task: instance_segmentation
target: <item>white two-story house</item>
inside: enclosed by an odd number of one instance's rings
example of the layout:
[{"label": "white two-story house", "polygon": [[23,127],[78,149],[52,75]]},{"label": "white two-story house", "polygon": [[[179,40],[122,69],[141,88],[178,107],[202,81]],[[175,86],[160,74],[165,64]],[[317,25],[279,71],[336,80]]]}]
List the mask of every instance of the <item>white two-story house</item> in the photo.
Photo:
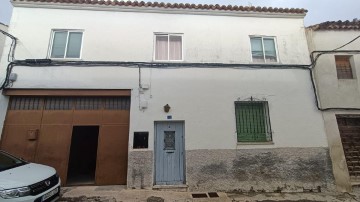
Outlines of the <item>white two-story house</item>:
[{"label": "white two-story house", "polygon": [[360,74],[360,42],[359,38],[360,32],[360,21],[356,19],[352,21],[338,21],[326,22],[311,26],[307,28],[307,33],[309,49],[312,54],[315,63],[313,72],[318,96],[318,108],[323,111],[323,115],[329,148],[335,180],[338,190],[347,192],[351,191],[352,185],[360,185],[360,86],[359,82]]},{"label": "white two-story house", "polygon": [[[125,184],[130,188],[149,188],[160,189],[172,187],[177,189],[227,191],[237,190],[246,191],[295,191],[332,189],[333,177],[327,142],[321,112],[317,110],[308,68],[310,61],[303,20],[307,10],[232,6],[155,3],[89,0],[59,1],[17,0],[12,2],[14,6],[9,32],[18,39],[12,64],[2,60],[0,76],[8,69],[8,78],[0,100],[0,122],[2,127],[1,148],[29,160],[50,165],[56,168],[65,185],[93,184],[98,185]],[[10,38],[6,47],[10,49]]]}]

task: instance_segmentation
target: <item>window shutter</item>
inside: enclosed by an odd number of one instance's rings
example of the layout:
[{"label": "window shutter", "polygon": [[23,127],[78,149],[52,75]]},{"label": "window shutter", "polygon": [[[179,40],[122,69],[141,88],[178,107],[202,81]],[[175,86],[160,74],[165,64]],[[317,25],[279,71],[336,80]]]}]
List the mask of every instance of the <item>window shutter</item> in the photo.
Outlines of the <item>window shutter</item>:
[{"label": "window shutter", "polygon": [[268,104],[265,102],[260,102],[253,101],[249,102],[238,102],[235,104],[236,116],[237,136],[238,142],[263,142],[271,140],[271,136],[269,136],[270,131],[270,127],[268,119],[267,109],[265,104]]},{"label": "window shutter", "polygon": [[351,66],[350,61],[350,56],[335,56],[336,66],[337,71],[337,75],[338,79],[353,79],[353,75]]}]

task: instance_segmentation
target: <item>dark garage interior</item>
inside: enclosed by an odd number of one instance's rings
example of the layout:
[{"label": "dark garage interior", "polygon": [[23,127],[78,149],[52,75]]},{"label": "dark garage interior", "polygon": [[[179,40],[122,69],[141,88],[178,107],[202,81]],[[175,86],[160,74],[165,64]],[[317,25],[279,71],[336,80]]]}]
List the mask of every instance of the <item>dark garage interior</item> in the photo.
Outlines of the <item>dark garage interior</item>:
[{"label": "dark garage interior", "polygon": [[88,185],[95,184],[95,177],[96,163],[98,142],[99,130],[99,126],[74,126],[72,136],[71,143],[69,160],[68,169],[67,185]]}]

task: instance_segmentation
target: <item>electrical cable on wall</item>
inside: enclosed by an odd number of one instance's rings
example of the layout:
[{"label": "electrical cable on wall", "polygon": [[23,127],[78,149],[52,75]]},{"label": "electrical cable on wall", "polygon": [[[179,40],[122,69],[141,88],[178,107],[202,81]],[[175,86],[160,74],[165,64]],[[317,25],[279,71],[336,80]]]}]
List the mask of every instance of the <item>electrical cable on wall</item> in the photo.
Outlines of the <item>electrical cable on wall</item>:
[{"label": "electrical cable on wall", "polygon": [[1,33],[6,36],[10,38],[11,38],[12,42],[9,50],[8,57],[8,62],[13,62],[15,60],[14,53],[15,55],[15,50],[17,43],[17,38],[7,32],[6,32],[2,30],[0,30],[0,34]]},{"label": "electrical cable on wall", "polygon": [[0,87],[0,90],[5,89],[10,84],[9,79],[12,70],[14,66],[44,67],[55,66],[81,66],[85,67],[108,66],[115,66],[133,68],[138,68],[139,74],[139,91],[142,86],[141,83],[141,68],[159,68],[168,69],[191,68],[221,68],[244,69],[290,69],[309,70],[311,82],[315,98],[315,104],[318,110],[322,111],[331,110],[360,110],[360,108],[321,108],[318,99],[317,91],[313,71],[316,66],[317,61],[323,54],[342,53],[360,54],[360,50],[337,50],[350,44],[359,38],[359,36],[347,43],[335,49],[322,51],[314,51],[310,54],[311,64],[307,65],[281,64],[240,64],[218,63],[165,63],[143,62],[102,61],[54,61],[50,59],[37,59],[15,60],[14,55],[16,44],[16,38],[9,34],[1,30],[0,31],[13,40],[8,56],[8,60],[11,61],[7,67],[5,80]]},{"label": "electrical cable on wall", "polygon": [[9,79],[13,66],[14,68],[13,61],[15,61],[15,50],[17,43],[17,38],[5,31],[1,30],[0,29],[0,33],[8,37],[12,40],[10,48],[8,54],[8,61],[9,63],[6,69],[5,77],[3,82],[2,83],[0,87],[0,90],[4,89],[6,87],[10,84]]},{"label": "electrical cable on wall", "polygon": [[[312,62],[312,66],[313,66],[310,70],[310,75],[312,86],[314,92],[315,98],[315,102],[317,109],[321,111],[336,110],[360,110],[360,108],[355,108],[341,107],[337,107],[321,108],[318,98],[317,90],[314,77],[313,70],[315,68],[317,60],[318,60],[320,56],[327,54],[339,53],[360,54],[360,50],[334,50],[336,49],[329,51],[313,51],[310,56]],[[314,55],[314,54],[317,54],[315,58]]]},{"label": "electrical cable on wall", "polygon": [[14,66],[15,66],[12,61],[11,63],[9,63],[6,69],[5,78],[1,86],[0,85],[0,90],[3,90],[4,89],[11,83],[9,77],[10,79],[10,75]]},{"label": "electrical cable on wall", "polygon": [[[315,96],[315,102],[317,109],[321,111],[333,109],[339,109],[360,110],[360,108],[328,108],[322,109],[319,105],[313,73],[317,61],[321,55],[333,53],[346,53],[359,54],[360,52],[359,50],[339,50],[337,51],[313,51],[310,56],[312,63],[309,65],[280,64],[237,64],[215,63],[164,63],[142,62],[118,62],[114,61],[110,62],[106,61],[55,61],[48,59],[35,59],[17,60],[13,62],[9,63],[6,73],[6,78],[3,84],[0,89],[6,88],[9,83],[9,77],[14,66],[44,67],[59,66],[81,66],[85,67],[106,66],[116,66],[132,68],[138,68],[139,72],[139,89],[141,86],[141,68],[159,68],[168,69],[191,68],[220,68],[243,69],[290,69],[309,70],[312,85]],[[313,56],[317,53],[316,57]]]},{"label": "electrical cable on wall", "polygon": [[360,35],[354,38],[354,39],[343,45],[337,48],[333,49],[333,51],[340,49],[350,44],[356,40],[360,38]]},{"label": "electrical cable on wall", "polygon": [[[14,62],[10,62],[6,70],[6,76],[5,80],[1,86],[0,89],[6,88],[9,83],[9,77],[14,66],[44,67],[59,66],[95,67],[96,66],[115,66],[133,68],[138,68],[140,74],[141,72],[141,68],[153,68],[168,69],[191,68],[218,68],[247,69],[300,69],[305,70],[309,69],[308,65],[294,65],[292,64],[288,65],[266,64],[236,64],[214,63],[162,63],[140,62],[119,62],[97,61],[55,61],[48,59],[28,59],[24,60],[15,60]],[[139,88],[141,88],[141,76],[139,74]]]}]

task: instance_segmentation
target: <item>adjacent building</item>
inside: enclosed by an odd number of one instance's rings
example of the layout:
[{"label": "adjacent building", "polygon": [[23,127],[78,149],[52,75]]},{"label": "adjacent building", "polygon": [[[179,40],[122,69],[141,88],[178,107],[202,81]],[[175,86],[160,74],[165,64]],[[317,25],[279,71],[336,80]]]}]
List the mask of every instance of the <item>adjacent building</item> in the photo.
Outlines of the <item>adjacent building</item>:
[{"label": "adjacent building", "polygon": [[[5,44],[5,42],[6,36],[0,33],[0,55],[1,57]],[[0,22],[0,30],[2,30],[6,32],[7,32],[8,28],[8,26]]]},{"label": "adjacent building", "polygon": [[[316,107],[308,68],[310,61],[303,19],[306,14],[305,9],[287,9],[234,6],[152,3],[113,1],[51,1],[15,0],[13,14],[8,30],[19,40],[11,73],[17,75],[4,90],[0,100],[1,105],[0,124],[4,123],[1,139],[1,148],[29,160],[55,166],[65,185],[89,184],[104,185],[125,184],[130,188],[176,189],[226,191],[277,191],[332,190],[333,178],[328,146],[322,114]],[[2,59],[1,72],[5,71],[7,61]]]},{"label": "adjacent building", "polygon": [[316,61],[313,72],[318,96],[318,107],[322,110],[332,163],[333,170],[336,183],[338,190],[343,191],[351,191],[351,185],[359,185],[360,181],[360,138],[359,134],[360,130],[360,86],[358,78],[360,78],[360,40],[358,39],[360,34],[360,21],[356,19],[352,21],[340,21],[326,22],[311,26],[307,28],[307,33],[309,49]]}]

